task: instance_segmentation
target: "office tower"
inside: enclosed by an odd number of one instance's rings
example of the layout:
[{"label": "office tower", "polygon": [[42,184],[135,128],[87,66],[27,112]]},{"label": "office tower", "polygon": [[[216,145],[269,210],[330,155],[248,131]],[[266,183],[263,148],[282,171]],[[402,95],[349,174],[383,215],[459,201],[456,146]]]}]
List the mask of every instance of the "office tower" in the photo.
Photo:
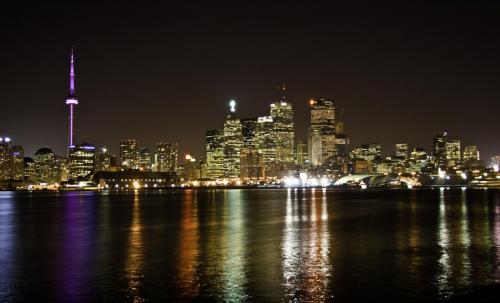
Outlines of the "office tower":
[{"label": "office tower", "polygon": [[107,148],[101,148],[96,152],[95,157],[95,165],[94,172],[108,171],[112,171],[115,168],[116,164],[116,157],[115,155],[108,152]]},{"label": "office tower", "polygon": [[335,122],[335,109],[333,101],[324,99],[311,99],[310,104],[311,111],[310,113],[311,119],[310,126],[308,130],[308,135],[309,157],[312,164],[316,166],[325,163],[330,158],[336,155],[335,136],[336,131]]},{"label": "office tower", "polygon": [[156,166],[157,164],[156,170],[159,172],[176,172],[178,167],[178,144],[176,143],[161,142],[157,144],[156,161]]},{"label": "office tower", "polygon": [[40,148],[35,154],[34,159],[36,175],[35,182],[40,183],[45,183],[50,184],[59,183],[61,180],[61,159],[55,155],[51,149],[47,148]]},{"label": "office tower", "polygon": [[354,159],[362,159],[371,162],[381,161],[381,147],[379,144],[373,143],[371,144],[366,144],[356,148],[352,150],[351,154],[351,158]]},{"label": "office tower", "polygon": [[446,163],[448,167],[452,167],[457,165],[461,163],[461,151],[460,140],[447,140],[445,146],[445,155]]},{"label": "office tower", "polygon": [[265,177],[277,177],[277,141],[276,143],[277,138],[274,134],[274,122],[272,116],[265,116],[257,118],[256,142],[256,146],[258,151],[262,156],[262,161],[263,161]]},{"label": "office tower", "polygon": [[196,159],[189,154],[187,154],[184,159],[185,159],[184,163],[183,164],[183,171],[182,177],[183,175],[184,180],[188,181],[197,179],[201,177],[201,163],[196,161]]},{"label": "office tower", "polygon": [[75,80],[74,59],[73,48],[71,49],[70,62],[69,85],[69,94],[66,99],[66,103],[69,107],[69,126],[68,137],[69,135],[68,142],[68,151],[74,144],[74,107],[78,104],[78,100],[75,94]]},{"label": "office tower", "polygon": [[277,164],[283,166],[284,168],[288,167],[294,163],[294,158],[295,154],[294,147],[294,115],[292,105],[291,103],[287,101],[285,93],[286,89],[286,85],[282,85],[280,90],[281,94],[280,99],[270,105],[270,115],[274,122],[274,132],[276,144],[276,160]]},{"label": "office tower", "polygon": [[478,146],[471,145],[464,147],[463,155],[463,159],[464,163],[471,162],[477,162],[480,160],[479,151],[477,147]]},{"label": "office tower", "polygon": [[24,176],[24,182],[28,184],[34,184],[36,181],[36,172],[35,163],[33,159],[25,156],[24,161],[24,172],[23,170]]},{"label": "office tower", "polygon": [[246,119],[241,119],[242,128],[243,142],[243,147],[246,148],[254,148],[256,147],[255,140],[257,125],[257,118],[248,118]]},{"label": "office tower", "polygon": [[264,178],[264,167],[262,159],[262,155],[256,150],[253,148],[243,148],[240,153],[240,164],[241,178],[247,180],[255,180]]},{"label": "office tower", "polygon": [[68,158],[69,174],[69,178],[75,180],[85,178],[89,178],[94,171],[95,161],[95,147],[92,145],[87,143],[83,143],[70,147]]},{"label": "office tower", "polygon": [[406,143],[399,143],[395,144],[395,156],[402,159],[407,159],[408,157],[408,144]]},{"label": "office tower", "polygon": [[214,129],[206,131],[206,173],[207,177],[215,179],[224,177],[224,133],[223,129]]},{"label": "office tower", "polygon": [[141,148],[140,150],[139,169],[145,171],[151,171],[152,167],[151,166],[151,156],[150,152],[148,148]]},{"label": "office tower", "polygon": [[121,167],[126,170],[131,169],[135,169],[135,170],[139,169],[140,165],[140,157],[139,144],[137,140],[133,139],[123,139],[120,143],[120,155]]},{"label": "office tower", "polygon": [[435,165],[437,166],[441,166],[445,165],[446,161],[446,141],[447,133],[445,132],[439,132],[434,134],[433,141],[433,154],[435,161]]},{"label": "office tower", "polygon": [[21,181],[24,179],[24,150],[22,146],[12,146],[11,149],[11,163],[10,167],[11,177],[12,180]]},{"label": "office tower", "polygon": [[[344,132],[344,122],[339,120],[339,118],[335,118],[335,149],[336,155],[342,157],[346,157],[346,159],[349,155],[349,152],[348,147],[350,143],[350,141],[348,137]],[[339,160],[338,157],[337,160]]]},{"label": "office tower", "polygon": [[7,137],[3,138],[4,137],[0,137],[0,180],[9,180],[11,177],[11,145],[10,143],[11,139]]},{"label": "office tower", "polygon": [[429,164],[429,157],[426,152],[425,149],[421,148],[413,148],[412,152],[411,152],[408,160],[409,164],[409,171],[412,172],[421,172],[425,170]]},{"label": "office tower", "polygon": [[296,147],[296,164],[302,167],[309,165],[308,145],[308,144],[302,141],[298,141]]},{"label": "office tower", "polygon": [[238,178],[240,175],[240,151],[243,146],[242,125],[240,119],[236,116],[235,109],[236,103],[233,99],[230,104],[230,112],[227,116],[224,126],[224,166],[225,176],[229,178]]}]

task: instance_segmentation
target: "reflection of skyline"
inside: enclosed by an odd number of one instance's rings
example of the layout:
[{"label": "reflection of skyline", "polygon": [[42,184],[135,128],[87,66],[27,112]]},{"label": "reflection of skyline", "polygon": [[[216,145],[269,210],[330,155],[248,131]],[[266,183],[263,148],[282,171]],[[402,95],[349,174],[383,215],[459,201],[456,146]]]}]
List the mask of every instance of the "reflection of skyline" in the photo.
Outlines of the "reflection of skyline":
[{"label": "reflection of skyline", "polygon": [[223,237],[227,242],[223,244],[227,250],[227,255],[224,261],[223,270],[223,291],[224,301],[229,302],[239,302],[247,299],[246,288],[246,271],[245,238],[246,233],[245,226],[245,218],[244,207],[241,195],[241,190],[225,192],[224,198],[225,202],[224,204],[228,209],[228,222],[224,231],[227,236]]},{"label": "reflection of skyline", "polygon": [[16,234],[15,227],[16,223],[14,213],[15,215],[15,205],[12,194],[7,192],[7,193],[0,192],[0,269],[0,301],[4,301],[3,295],[13,291],[11,283],[13,274],[13,268],[16,263],[16,255],[15,251],[16,243]]},{"label": "reflection of skyline", "polygon": [[57,273],[63,292],[59,294],[59,301],[64,302],[74,302],[81,301],[81,297],[85,294],[89,286],[89,280],[91,277],[90,266],[92,263],[92,255],[94,236],[90,227],[95,224],[92,200],[84,199],[95,194],[81,193],[68,193],[65,198],[64,205],[63,223],[61,227],[61,231],[63,236],[60,242],[61,246],[59,258],[60,262],[60,272]]},{"label": "reflection of skyline", "polygon": [[[444,297],[448,297],[453,294],[456,289],[470,285],[471,266],[469,253],[470,243],[470,235],[468,217],[468,210],[464,191],[461,192],[460,200],[460,204],[455,207],[446,195],[444,188],[440,188],[439,201],[438,245],[441,247],[441,256],[438,261],[440,271],[437,277],[437,283],[440,294]],[[455,211],[459,206],[459,211]]]},{"label": "reflection of skyline", "polygon": [[132,221],[129,234],[128,256],[125,267],[125,271],[128,284],[127,295],[134,302],[145,302],[140,293],[140,291],[143,281],[143,265],[144,261],[143,244],[142,234],[141,215],[138,191],[136,191],[134,195],[134,199],[132,213]]},{"label": "reflection of skyline", "polygon": [[[330,238],[328,227],[328,218],[326,190],[318,191],[314,189],[301,191],[298,198],[298,191],[289,189],[287,194],[285,223],[282,248],[283,260],[283,277],[287,300],[292,301],[323,301],[328,299],[328,286],[333,272],[329,260]],[[311,193],[310,200],[301,196]],[[322,199],[317,199],[319,194]]]},{"label": "reflection of skyline", "polygon": [[500,201],[497,200],[495,207],[494,214],[495,214],[494,219],[494,228],[495,250],[495,271],[494,278],[496,283],[500,283],[500,205],[498,205]]},{"label": "reflection of skyline", "polygon": [[179,263],[179,274],[178,278],[183,297],[184,296],[190,298],[198,296],[199,290],[199,277],[197,272],[199,253],[199,232],[197,200],[196,195],[193,190],[186,190],[183,196],[182,214],[180,236],[180,249],[179,254],[180,258]]}]

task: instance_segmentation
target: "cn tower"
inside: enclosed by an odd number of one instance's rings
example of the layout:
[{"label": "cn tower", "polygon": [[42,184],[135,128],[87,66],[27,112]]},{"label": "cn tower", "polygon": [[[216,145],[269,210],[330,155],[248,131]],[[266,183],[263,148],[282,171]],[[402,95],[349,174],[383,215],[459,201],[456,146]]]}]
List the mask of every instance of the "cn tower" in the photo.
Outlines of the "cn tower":
[{"label": "cn tower", "polygon": [[69,105],[69,144],[68,149],[74,147],[74,107],[78,104],[78,100],[75,94],[75,86],[74,79],[75,75],[74,70],[74,61],[73,46],[71,49],[70,63],[69,86],[69,94],[66,100],[66,104]]}]

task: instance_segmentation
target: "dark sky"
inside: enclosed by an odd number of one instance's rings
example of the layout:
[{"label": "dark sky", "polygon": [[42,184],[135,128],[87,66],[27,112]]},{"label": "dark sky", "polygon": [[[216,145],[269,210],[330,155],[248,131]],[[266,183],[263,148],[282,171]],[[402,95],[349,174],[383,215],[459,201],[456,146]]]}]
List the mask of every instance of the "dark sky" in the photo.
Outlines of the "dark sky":
[{"label": "dark sky", "polygon": [[205,130],[222,126],[230,98],[238,100],[237,111],[240,117],[267,115],[278,84],[287,83],[288,97],[295,109],[297,139],[305,139],[309,115],[307,101],[312,97],[334,98],[338,109],[344,109],[345,128],[354,146],[372,142],[382,143],[384,154],[392,153],[394,143],[400,141],[429,149],[434,131],[447,130],[452,138],[462,139],[463,144],[478,144],[483,158],[500,153],[498,114],[500,107],[500,6],[479,1],[446,1],[436,4],[384,6],[373,0],[371,7],[358,2],[355,6],[311,4],[298,5],[262,2],[201,5],[196,2],[181,6],[136,1],[129,4],[103,2],[95,3],[51,4],[1,7],[0,82],[0,136],[9,135],[31,155],[40,147],[47,146],[64,155],[67,138],[67,109],[64,102],[67,94],[68,55],[72,44],[76,49],[76,89],[80,102],[77,108],[77,140],[108,147],[117,153],[120,138],[132,137],[151,148],[160,140],[179,142],[182,153],[190,151],[199,157],[203,155]]}]

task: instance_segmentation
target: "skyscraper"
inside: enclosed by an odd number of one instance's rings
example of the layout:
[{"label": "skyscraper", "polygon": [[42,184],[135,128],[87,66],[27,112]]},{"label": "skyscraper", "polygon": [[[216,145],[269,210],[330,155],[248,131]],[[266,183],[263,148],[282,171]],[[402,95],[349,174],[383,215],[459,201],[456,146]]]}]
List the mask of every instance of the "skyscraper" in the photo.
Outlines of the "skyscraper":
[{"label": "skyscraper", "polygon": [[147,171],[151,171],[151,156],[150,152],[148,148],[142,148],[140,149],[140,153],[139,166],[140,170]]},{"label": "skyscraper", "polygon": [[333,101],[324,99],[312,99],[310,101],[311,113],[310,111],[311,119],[311,123],[308,132],[308,136],[309,154],[310,160],[313,165],[321,165],[327,161],[330,158],[336,155],[335,136],[336,131],[335,120],[335,109]]},{"label": "skyscraper", "polygon": [[132,169],[137,170],[140,166],[140,157],[139,144],[137,140],[133,139],[124,139],[120,141],[120,162],[123,169]]},{"label": "skyscraper", "polygon": [[476,162],[480,160],[478,147],[474,145],[469,145],[464,148],[463,155],[463,159],[464,163],[467,162]]},{"label": "skyscraper", "polygon": [[306,143],[302,141],[298,141],[297,143],[296,150],[296,164],[302,167],[304,167],[308,165],[309,164],[308,147],[307,143]]},{"label": "skyscraper", "polygon": [[245,119],[241,119],[242,128],[243,142],[243,146],[246,148],[254,148],[256,147],[255,142],[255,138],[257,127],[257,118],[249,118]]},{"label": "skyscraper", "polygon": [[97,174],[97,172],[106,171],[110,171],[115,167],[116,163],[116,157],[115,155],[108,152],[107,148],[101,148],[95,155],[95,168],[94,170]]},{"label": "skyscraper", "polygon": [[209,178],[220,178],[224,177],[224,133],[223,129],[214,129],[206,131],[206,173]]},{"label": "skyscraper", "polygon": [[287,101],[285,93],[286,91],[286,86],[282,84],[280,91],[281,95],[278,100],[270,105],[270,116],[272,117],[274,124],[274,134],[276,138],[276,163],[284,168],[287,168],[295,162],[294,155],[295,157],[294,144],[294,115],[292,105],[291,103]]},{"label": "skyscraper", "polygon": [[457,165],[460,164],[461,160],[461,145],[460,140],[447,140],[445,146],[445,154],[446,164],[448,167],[452,167]]},{"label": "skyscraper", "polygon": [[40,148],[35,154],[34,160],[35,164],[36,176],[36,183],[46,183],[50,184],[59,183],[61,180],[61,162],[51,149],[47,148]]},{"label": "skyscraper", "polygon": [[264,171],[265,177],[277,177],[277,139],[274,133],[275,128],[273,118],[269,116],[258,117],[257,123],[256,138],[256,146],[258,151],[262,156],[262,160],[264,167]]},{"label": "skyscraper", "polygon": [[224,125],[224,164],[225,176],[231,178],[238,178],[240,175],[240,152],[243,145],[242,125],[240,119],[236,116],[235,109],[236,103],[233,99],[230,104],[230,112],[227,116]]},{"label": "skyscraper", "polygon": [[84,178],[90,175],[94,172],[95,160],[95,147],[92,145],[87,143],[83,143],[70,147],[68,158],[69,172],[69,177],[74,180],[76,180],[80,178]]},{"label": "skyscraper", "polygon": [[74,144],[74,107],[78,104],[78,100],[75,94],[75,83],[74,58],[73,47],[71,50],[70,62],[69,85],[69,94],[66,100],[66,105],[69,105],[69,126],[68,137],[69,135],[68,142],[68,151]]},{"label": "skyscraper", "polygon": [[11,151],[10,138],[6,137],[4,138],[0,137],[0,180],[9,180],[11,177]]},{"label": "skyscraper", "polygon": [[439,132],[434,134],[433,141],[433,155],[435,160],[435,164],[436,166],[440,166],[445,165],[446,161],[446,141],[447,133],[445,132]]},{"label": "skyscraper", "polygon": [[24,179],[24,150],[22,146],[12,146],[11,149],[11,178],[12,180],[21,181]]},{"label": "skyscraper", "polygon": [[157,165],[156,169],[160,172],[176,172],[178,165],[178,143],[173,143],[161,142],[157,144],[157,150],[156,157]]}]

